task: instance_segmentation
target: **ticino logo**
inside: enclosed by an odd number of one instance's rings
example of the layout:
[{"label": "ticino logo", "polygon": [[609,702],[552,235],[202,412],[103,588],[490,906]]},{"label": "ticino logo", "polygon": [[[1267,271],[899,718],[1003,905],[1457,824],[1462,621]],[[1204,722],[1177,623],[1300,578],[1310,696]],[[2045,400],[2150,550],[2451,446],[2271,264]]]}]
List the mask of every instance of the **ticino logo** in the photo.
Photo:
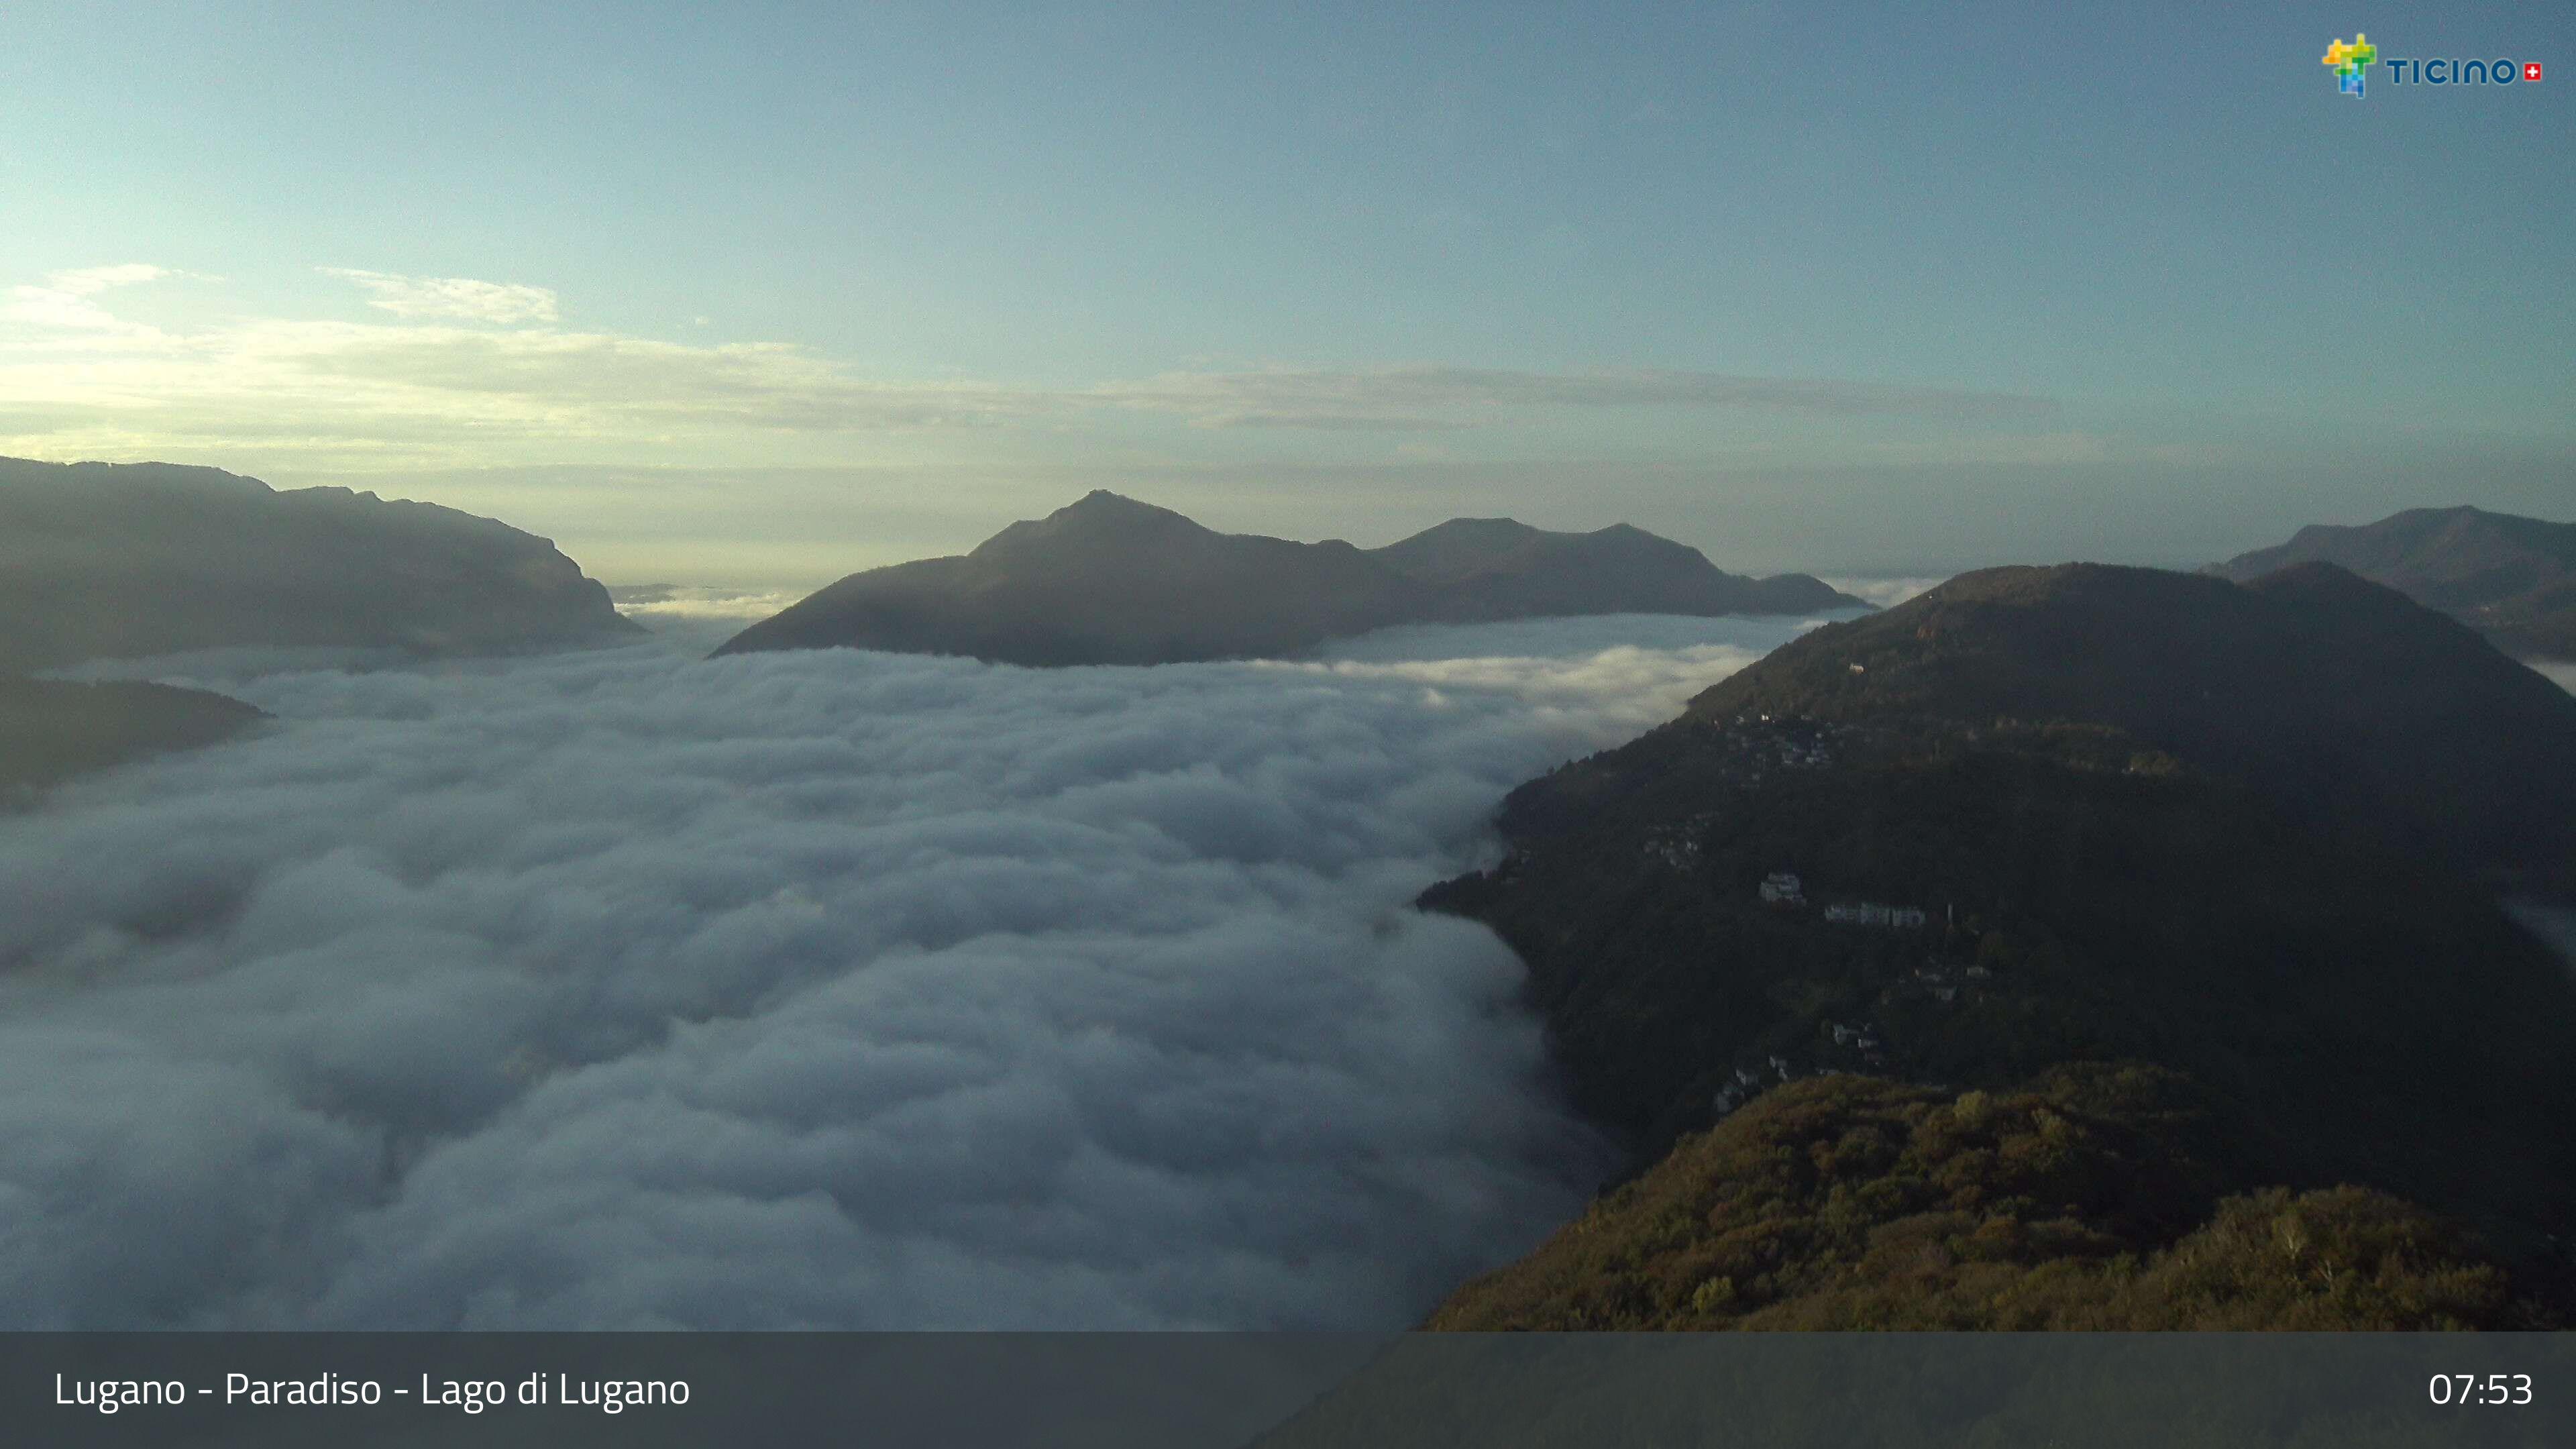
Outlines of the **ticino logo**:
[{"label": "ticino logo", "polygon": [[2508,59],[2422,59],[2385,56],[2358,31],[2352,43],[2334,39],[2321,61],[2335,72],[2340,95],[2362,98],[2368,69],[2374,63],[2387,65],[2391,82],[2399,84],[2492,84],[2533,83],[2542,80],[2542,63]]}]

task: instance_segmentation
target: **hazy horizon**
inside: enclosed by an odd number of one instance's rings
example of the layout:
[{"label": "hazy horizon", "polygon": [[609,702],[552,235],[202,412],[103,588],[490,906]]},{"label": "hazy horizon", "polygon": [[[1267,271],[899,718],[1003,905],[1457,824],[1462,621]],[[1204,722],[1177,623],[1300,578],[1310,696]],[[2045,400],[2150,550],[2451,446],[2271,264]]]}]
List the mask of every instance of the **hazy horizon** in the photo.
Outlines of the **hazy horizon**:
[{"label": "hazy horizon", "polygon": [[[1357,6],[1272,15],[1031,9],[991,26],[925,8],[493,12],[168,10],[143,28],[83,7],[19,7],[0,22],[0,66],[21,136],[0,161],[0,455],[216,464],[288,487],[331,482],[466,508],[549,537],[603,580],[790,586],[963,547],[1102,486],[1172,507],[1220,530],[1383,543],[1459,514],[1584,530],[1623,520],[1693,545],[1730,570],[1897,577],[2068,557],[2192,567],[2279,540],[2298,525],[2456,502],[2565,519],[2576,491],[2575,369],[2566,86],[2382,87],[2354,105],[2316,62],[2341,14],[2154,8],[2115,22],[1976,6],[1927,20],[1877,6],[1826,16],[1744,5],[1580,14],[1510,7],[1471,27]],[[2417,54],[2566,54],[2571,14],[2457,6],[2381,34]]]}]

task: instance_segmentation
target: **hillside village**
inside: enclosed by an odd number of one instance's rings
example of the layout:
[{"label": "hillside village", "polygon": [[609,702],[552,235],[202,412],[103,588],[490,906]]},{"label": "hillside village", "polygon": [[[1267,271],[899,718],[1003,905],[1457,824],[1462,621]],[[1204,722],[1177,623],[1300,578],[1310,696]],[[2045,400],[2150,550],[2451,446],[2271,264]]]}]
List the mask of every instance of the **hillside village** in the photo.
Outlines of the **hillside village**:
[{"label": "hillside village", "polygon": [[1992,966],[1946,949],[1952,936],[1974,940],[1967,932],[1949,931],[1943,942],[1880,982],[1870,1015],[1819,1017],[1812,1029],[1795,1032],[1797,1039],[1760,1051],[1726,1071],[1711,1100],[1713,1116],[1723,1117],[1772,1086],[1810,1076],[1845,1074],[1908,1079],[1904,1051],[1886,1022],[1911,1012],[1953,1010],[1991,996],[2004,984]]},{"label": "hillside village", "polygon": [[[1955,907],[1882,900],[1818,889],[1796,869],[1770,868],[1748,886],[1712,863],[1708,846],[1721,821],[1721,811],[1705,810],[1645,828],[1637,850],[1648,866],[1688,877],[1706,874],[1713,894],[1760,907],[1770,918],[1868,937],[1891,938],[1939,933],[1878,985],[1876,1016],[1821,1018],[1790,1040],[1770,1042],[1724,1072],[1710,1104],[1720,1118],[1776,1084],[1808,1076],[1842,1073],[1905,1077],[1905,1053],[1880,1019],[1890,1009],[1945,1010],[1978,1000],[1998,986],[1994,968],[1975,959],[1981,932],[1960,926]],[[1750,791],[1795,775],[1861,762],[1875,747],[1903,743],[1886,733],[1792,716],[1753,712],[1716,726],[1716,785]],[[1528,862],[1517,851],[1491,873],[1497,883],[1509,882]]]}]

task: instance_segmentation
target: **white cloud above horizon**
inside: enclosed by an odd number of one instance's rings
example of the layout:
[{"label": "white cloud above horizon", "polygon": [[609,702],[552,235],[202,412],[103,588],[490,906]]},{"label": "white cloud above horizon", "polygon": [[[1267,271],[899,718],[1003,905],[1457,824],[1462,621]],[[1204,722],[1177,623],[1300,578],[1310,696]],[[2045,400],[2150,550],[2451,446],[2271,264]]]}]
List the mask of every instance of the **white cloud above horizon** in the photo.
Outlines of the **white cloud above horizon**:
[{"label": "white cloud above horizon", "polygon": [[559,295],[539,285],[324,266],[315,272],[354,285],[386,322],[250,314],[187,328],[134,319],[99,300],[106,291],[179,274],[154,264],[132,263],[63,271],[13,290],[0,318],[0,446],[50,457],[84,449],[107,458],[211,450],[382,462],[516,464],[645,457],[684,441],[748,462],[776,451],[764,438],[844,439],[955,428],[1099,431],[1119,419],[1166,419],[1192,430],[1399,434],[1540,426],[1555,418],[1620,410],[1688,415],[1903,419],[1988,433],[2052,417],[2048,399],[1879,383],[1640,368],[1558,373],[1435,365],[1180,371],[1052,388],[973,378],[927,382],[872,378],[810,348],[776,341],[686,342],[563,326]]},{"label": "white cloud above horizon", "polygon": [[558,320],[560,301],[553,290],[528,285],[497,283],[465,278],[419,278],[358,269],[323,267],[316,271],[354,283],[368,294],[368,305],[404,318],[458,319],[499,324],[552,323]]},{"label": "white cloud above horizon", "polygon": [[114,288],[140,284],[175,275],[170,269],[151,264],[129,263],[65,270],[48,274],[42,284],[24,284],[11,287],[6,306],[0,306],[0,321],[43,332],[64,332],[97,338],[102,335],[128,342],[157,340],[163,336],[156,328],[119,319],[91,298]]},{"label": "white cloud above horizon", "polygon": [[133,285],[174,275],[171,269],[152,264],[128,263],[74,269],[51,274],[46,281],[51,288],[75,295],[86,296],[117,287]]}]

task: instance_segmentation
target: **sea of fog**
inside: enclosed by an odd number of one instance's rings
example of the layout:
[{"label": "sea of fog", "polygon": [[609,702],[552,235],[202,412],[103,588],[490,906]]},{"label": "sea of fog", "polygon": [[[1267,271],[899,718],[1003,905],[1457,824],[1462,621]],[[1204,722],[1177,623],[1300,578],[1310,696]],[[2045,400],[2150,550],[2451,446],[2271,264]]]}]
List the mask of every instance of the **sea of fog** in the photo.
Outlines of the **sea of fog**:
[{"label": "sea of fog", "polygon": [[738,621],[684,608],[656,616],[654,637],[616,650],[433,667],[238,651],[90,671],[223,689],[278,717],[254,738],[91,776],[0,822],[0,1327],[1402,1327],[1468,1275],[1523,1252],[1580,1206],[1606,1159],[1547,1089],[1538,1027],[1515,1002],[1519,965],[1484,929],[1406,908],[1425,884],[1491,858],[1490,810],[1513,783],[1670,716],[1687,696],[1797,633],[1803,621],[1614,618],[1389,631],[1294,662],[1042,671],[846,650],[701,658]]}]

